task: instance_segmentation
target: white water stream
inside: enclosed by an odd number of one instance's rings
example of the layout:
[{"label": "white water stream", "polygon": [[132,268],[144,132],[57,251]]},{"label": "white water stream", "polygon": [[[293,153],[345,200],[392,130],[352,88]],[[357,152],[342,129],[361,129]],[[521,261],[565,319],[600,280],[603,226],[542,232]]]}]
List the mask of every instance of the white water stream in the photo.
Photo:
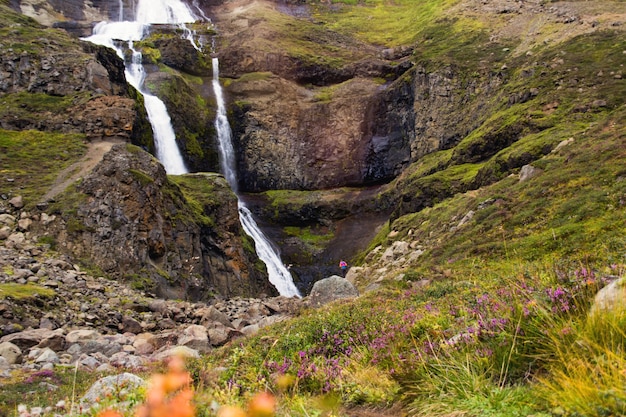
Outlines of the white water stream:
[{"label": "white water stream", "polygon": [[[124,17],[123,2],[119,2],[119,22],[101,22],[95,26],[92,36],[84,39],[94,43],[107,46],[117,51],[118,55],[125,61],[124,48],[116,45],[116,41],[126,41],[128,49],[133,50],[132,63],[127,63],[125,72],[128,82],[143,94],[146,109],[154,134],[157,157],[164,166],[167,173],[176,175],[189,173],[176,142],[176,138],[166,106],[160,99],[143,89],[145,76],[141,53],[133,49],[133,42],[141,40],[147,34],[151,24],[164,24],[177,25],[185,31],[185,36],[195,48],[199,49],[190,30],[185,27],[185,23],[193,22],[200,19],[180,0],[138,0],[136,6],[135,21],[122,21]],[[256,223],[249,209],[239,200],[238,205],[241,224],[247,234],[254,239],[258,257],[266,264],[270,281],[281,295],[289,297],[300,296],[298,289],[294,285],[292,277],[269,240],[262,232]],[[218,135],[222,171],[234,192],[237,193],[237,179],[231,129],[227,118],[222,89],[219,80],[218,59],[213,58],[213,85],[218,107],[215,124]],[[204,20],[208,20],[194,0],[193,5],[199,10]]]},{"label": "white water stream", "polygon": [[[194,22],[196,18],[181,0],[139,0],[137,4],[135,21],[101,22],[94,27],[93,35],[84,39],[94,43],[103,45],[113,48],[124,61],[124,48],[120,47],[115,41],[126,41],[129,49],[133,51],[132,62],[126,65],[125,75],[130,84],[143,94],[146,109],[153,131],[155,142],[156,156],[164,166],[167,173],[177,175],[189,172],[185,164],[176,142],[176,137],[165,104],[157,97],[151,94],[143,88],[145,73],[142,63],[142,54],[134,49],[133,42],[141,40],[148,32],[150,24],[157,23],[162,23],[183,25],[187,22]],[[124,17],[122,2],[120,3],[119,17]]]},{"label": "white water stream", "polygon": [[[289,297],[300,296],[299,292],[293,282],[292,276],[282,262],[279,255],[272,245],[270,241],[263,233],[255,221],[250,211],[240,199],[238,203],[241,224],[245,231],[255,242],[257,254],[262,261],[266,264],[270,281],[276,288],[281,295]],[[219,81],[219,62],[217,58],[213,58],[212,62],[213,70],[213,86],[217,103],[217,115],[215,123],[218,136],[220,155],[221,168],[228,182],[235,193],[238,191],[236,169],[236,162],[232,139],[232,133],[227,117],[221,85]]]}]

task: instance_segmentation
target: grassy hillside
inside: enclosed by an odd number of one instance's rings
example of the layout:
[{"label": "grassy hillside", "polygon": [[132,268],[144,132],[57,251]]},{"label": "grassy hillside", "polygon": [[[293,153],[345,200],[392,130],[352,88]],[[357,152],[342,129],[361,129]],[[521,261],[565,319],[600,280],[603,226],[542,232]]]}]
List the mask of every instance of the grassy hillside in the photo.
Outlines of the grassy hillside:
[{"label": "grassy hillside", "polygon": [[[480,16],[472,2],[395,2],[391,5],[372,1],[316,8],[315,19],[339,32],[385,46],[415,45],[413,60],[431,70],[451,65],[470,78],[475,71],[505,71],[505,83],[479,117],[486,121],[451,149],[435,152],[414,163],[380,198],[402,201],[391,220],[365,252],[356,259],[352,278],[364,294],[357,300],[306,312],[299,318],[191,364],[191,372],[206,397],[197,404],[207,411],[211,400],[242,404],[256,391],[269,390],[278,397],[278,415],[395,415],[440,416],[614,416],[626,414],[625,314],[621,311],[601,316],[587,314],[596,291],[624,274],[624,206],[625,84],[621,75],[626,59],[623,31],[606,24],[623,13],[623,2],[596,2],[598,21],[605,29],[589,31],[583,17],[574,28],[548,12],[529,16],[522,31],[516,12],[503,12]],[[520,169],[531,164],[538,175],[520,182]],[[411,248],[400,256],[384,256],[399,243]]]},{"label": "grassy hillside", "polygon": [[[552,416],[626,416],[626,309],[600,314],[589,314],[594,295],[611,281],[623,282],[626,269],[626,167],[626,84],[622,76],[626,62],[626,38],[620,24],[626,3],[622,1],[574,2],[533,2],[529,7],[544,7],[544,13],[525,14],[505,10],[510,4],[495,2],[492,14],[481,14],[476,1],[392,1],[335,2],[331,7],[311,2],[313,13],[306,30],[325,28],[383,47],[414,46],[413,61],[432,71],[452,64],[468,79],[482,72],[507,72],[502,88],[476,117],[484,122],[451,148],[434,152],[414,163],[378,197],[383,201],[400,201],[391,219],[364,253],[352,260],[351,278],[363,294],[360,298],[302,312],[301,316],[274,326],[186,364],[193,381],[196,415],[214,416],[221,405],[244,405],[256,392],[269,391],[277,400],[276,415],[283,416]],[[522,166],[535,168],[535,176],[521,181]],[[184,416],[190,397],[184,397],[182,406],[170,414]],[[313,56],[316,49],[306,42],[303,54]],[[244,413],[233,409],[218,416],[240,416]],[[27,390],[34,387],[13,384],[5,389]],[[69,394],[61,392],[47,398],[52,402]],[[566,23],[570,11],[580,20]],[[249,416],[270,415],[251,410]]]}]

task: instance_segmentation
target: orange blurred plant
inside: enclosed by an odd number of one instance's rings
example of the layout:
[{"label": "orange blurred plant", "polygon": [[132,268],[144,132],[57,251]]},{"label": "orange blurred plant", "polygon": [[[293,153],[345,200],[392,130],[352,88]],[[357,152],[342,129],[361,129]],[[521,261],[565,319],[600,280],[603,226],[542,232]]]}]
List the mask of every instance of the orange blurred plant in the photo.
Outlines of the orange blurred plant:
[{"label": "orange blurred plant", "polygon": [[[168,373],[164,375],[160,374],[155,375],[150,379],[146,400],[136,411],[135,417],[194,417],[196,411],[192,401],[193,397],[193,392],[191,388],[191,377],[185,370],[183,358],[177,357],[172,357],[168,364]],[[98,414],[98,417],[124,417],[121,413],[111,410],[106,410]]]},{"label": "orange blurred plant", "polygon": [[[160,374],[153,375],[149,384],[145,403],[138,407],[135,413],[135,417],[195,417],[196,411],[193,401],[193,392],[191,388],[191,378],[189,373],[185,371],[183,358],[173,357],[168,364],[168,373],[164,375]],[[218,417],[274,417],[276,410],[276,399],[271,393],[261,392],[253,396],[248,403],[247,412],[237,406],[222,406],[217,413]],[[124,417],[122,413],[108,409],[99,413],[96,417]]]},{"label": "orange blurred plant", "polygon": [[217,416],[220,417],[272,417],[275,415],[276,407],[276,400],[274,396],[267,392],[261,392],[254,395],[248,403],[247,414],[244,410],[237,406],[224,406],[219,409]]}]

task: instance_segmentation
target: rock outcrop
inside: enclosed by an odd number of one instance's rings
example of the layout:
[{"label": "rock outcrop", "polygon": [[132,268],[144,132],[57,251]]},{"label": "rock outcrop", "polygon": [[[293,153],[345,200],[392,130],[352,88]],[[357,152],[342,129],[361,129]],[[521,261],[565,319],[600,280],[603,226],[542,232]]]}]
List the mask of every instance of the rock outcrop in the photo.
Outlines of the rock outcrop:
[{"label": "rock outcrop", "polygon": [[[48,225],[43,233],[54,237],[62,250],[78,259],[88,259],[109,276],[130,282],[162,297],[188,299],[207,299],[213,292],[225,296],[249,296],[263,293],[272,295],[275,290],[264,277],[264,273],[255,268],[256,254],[245,251],[242,244],[243,233],[238,218],[236,198],[221,175],[194,174],[179,180],[179,186],[167,178],[163,166],[149,154],[131,145],[120,144],[113,147],[96,168],[76,187],[62,195],[52,207],[56,207],[57,221]],[[190,203],[188,189],[195,185],[210,193],[203,196],[206,202]],[[195,212],[190,204],[201,204]]]},{"label": "rock outcrop", "polygon": [[272,297],[222,299],[218,296],[199,302],[157,299],[147,292],[135,289],[124,283],[95,275],[70,262],[68,258],[48,249],[50,244],[39,243],[36,224],[46,222],[54,222],[53,216],[22,213],[18,217],[32,220],[31,228],[19,226],[15,215],[7,213],[0,214],[0,227],[8,230],[8,237],[0,239],[0,375],[8,375],[11,370],[19,368],[32,371],[51,369],[58,364],[75,364],[86,369],[106,371],[118,366],[137,369],[181,351],[191,355],[196,355],[227,343],[235,338],[256,333],[259,329],[298,314],[308,302],[298,298]]},{"label": "rock outcrop", "polygon": [[84,42],[70,36],[63,31],[42,27],[32,20],[16,14],[5,6],[1,6],[5,26],[18,25],[11,35],[12,43],[7,39],[0,42],[0,91],[5,103],[0,114],[0,127],[9,130],[23,130],[32,129],[68,133],[83,133],[88,140],[114,138],[141,143],[148,121],[143,105],[138,99],[136,91],[126,83],[123,63],[112,50]]}]

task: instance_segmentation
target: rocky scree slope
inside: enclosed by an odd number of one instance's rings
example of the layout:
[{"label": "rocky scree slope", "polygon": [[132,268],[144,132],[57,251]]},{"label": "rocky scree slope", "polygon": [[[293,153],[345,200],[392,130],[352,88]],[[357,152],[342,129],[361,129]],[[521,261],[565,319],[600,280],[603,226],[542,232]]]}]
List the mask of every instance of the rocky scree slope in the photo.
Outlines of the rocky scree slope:
[{"label": "rocky scree slope", "polygon": [[50,250],[48,244],[38,243],[37,225],[47,226],[55,221],[54,215],[25,211],[21,197],[14,197],[3,208],[0,218],[0,347],[0,375],[9,376],[14,369],[37,370],[53,369],[54,365],[76,363],[83,368],[107,372],[116,367],[139,369],[172,354],[172,349],[182,354],[196,356],[235,338],[255,333],[262,327],[297,314],[306,303],[300,299],[289,299],[284,297],[212,299],[211,303],[202,302],[198,303],[158,299],[119,282],[104,278],[82,270],[67,257]]}]

